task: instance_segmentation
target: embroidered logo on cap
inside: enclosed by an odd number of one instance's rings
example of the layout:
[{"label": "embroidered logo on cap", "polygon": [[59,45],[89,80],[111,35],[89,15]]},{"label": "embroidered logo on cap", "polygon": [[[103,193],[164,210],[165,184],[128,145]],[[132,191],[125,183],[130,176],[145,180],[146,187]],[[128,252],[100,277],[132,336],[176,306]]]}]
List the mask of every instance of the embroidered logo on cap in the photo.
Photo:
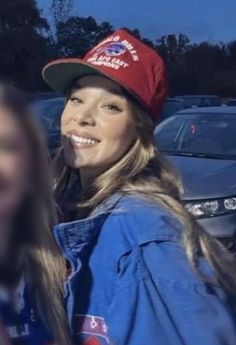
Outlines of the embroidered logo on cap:
[{"label": "embroidered logo on cap", "polygon": [[[127,68],[130,66],[129,62],[135,62],[139,61],[139,57],[137,52],[133,45],[127,40],[121,40],[120,35],[114,35],[116,36],[111,36],[103,41],[97,46],[89,52],[86,58],[87,62],[91,63],[91,64],[99,66],[103,66],[117,70],[121,68]],[[129,55],[127,58],[127,54]]]},{"label": "embroidered logo on cap", "polygon": [[117,56],[121,55],[125,53],[127,49],[126,48],[122,43],[111,43],[109,44],[103,48],[99,48],[96,52],[98,54],[104,53],[108,56]]}]

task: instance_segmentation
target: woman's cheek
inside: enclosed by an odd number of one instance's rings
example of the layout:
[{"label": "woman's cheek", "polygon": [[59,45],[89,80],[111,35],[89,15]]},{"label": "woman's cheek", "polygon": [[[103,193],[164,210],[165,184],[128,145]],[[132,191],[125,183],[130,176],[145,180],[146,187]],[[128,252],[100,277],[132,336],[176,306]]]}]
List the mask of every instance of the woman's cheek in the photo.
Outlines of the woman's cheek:
[{"label": "woman's cheek", "polygon": [[106,138],[111,142],[113,141],[114,143],[119,144],[124,151],[126,151],[127,147],[129,147],[133,141],[135,137],[135,133],[132,124],[126,123],[128,124],[123,125],[119,123],[113,123],[112,125],[107,132],[107,134]]},{"label": "woman's cheek", "polygon": [[2,176],[10,176],[16,174],[16,170],[18,172],[19,167],[20,163],[19,157],[17,157],[17,156],[5,153],[0,154],[0,172]]},{"label": "woman's cheek", "polygon": [[5,214],[9,213],[13,214],[23,198],[27,192],[29,188],[29,176],[27,168],[27,164],[25,160],[20,157],[14,157],[16,158],[11,157],[5,158],[3,162],[2,156],[0,156],[0,212],[1,214],[5,212]]},{"label": "woman's cheek", "polygon": [[22,157],[17,157],[13,158],[14,157],[6,159],[1,164],[1,157],[0,160],[0,176],[7,181],[13,185],[25,185],[28,177],[27,160]]}]

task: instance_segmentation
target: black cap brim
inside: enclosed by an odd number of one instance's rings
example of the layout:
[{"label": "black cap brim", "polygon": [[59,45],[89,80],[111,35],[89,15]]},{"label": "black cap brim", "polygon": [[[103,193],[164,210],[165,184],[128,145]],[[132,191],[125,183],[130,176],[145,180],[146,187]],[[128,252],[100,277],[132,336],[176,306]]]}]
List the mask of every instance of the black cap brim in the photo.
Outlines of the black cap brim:
[{"label": "black cap brim", "polygon": [[48,85],[55,91],[64,94],[66,94],[76,80],[84,76],[95,75],[100,75],[108,77],[103,73],[95,67],[87,63],[81,59],[61,59],[63,60],[58,60],[51,62],[45,66],[42,72],[43,78]]}]

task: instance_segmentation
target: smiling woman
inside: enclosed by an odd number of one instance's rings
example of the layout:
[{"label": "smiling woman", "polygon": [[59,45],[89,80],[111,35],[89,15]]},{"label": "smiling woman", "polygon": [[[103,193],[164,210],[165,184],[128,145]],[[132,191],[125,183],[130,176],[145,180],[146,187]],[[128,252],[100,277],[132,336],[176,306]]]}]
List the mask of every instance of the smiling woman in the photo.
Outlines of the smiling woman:
[{"label": "smiling woman", "polygon": [[121,88],[113,82],[105,78],[99,76],[95,77],[88,76],[80,79],[78,83],[74,84],[70,93],[68,101],[62,116],[62,129],[63,143],[66,160],[68,165],[75,169],[80,169],[80,173],[81,183],[89,185],[98,176],[107,170],[111,165],[116,163],[125,153],[134,141],[135,135],[134,125],[131,119],[131,108]]},{"label": "smiling woman", "polygon": [[[71,273],[66,284],[66,296],[67,312],[75,344],[97,344],[136,345],[150,344],[169,345],[223,345],[234,345],[236,338],[234,304],[230,294],[236,295],[235,258],[216,240],[210,237],[184,208],[181,201],[181,185],[178,178],[155,147],[153,130],[166,96],[167,86],[165,67],[158,54],[124,30],[119,30],[95,47],[82,59],[68,59],[51,62],[44,68],[43,77],[55,90],[64,92],[69,96],[62,118],[63,147],[55,162],[55,191],[67,221],[55,227],[55,235],[60,246],[71,267]],[[69,202],[72,212],[67,213]]]}]

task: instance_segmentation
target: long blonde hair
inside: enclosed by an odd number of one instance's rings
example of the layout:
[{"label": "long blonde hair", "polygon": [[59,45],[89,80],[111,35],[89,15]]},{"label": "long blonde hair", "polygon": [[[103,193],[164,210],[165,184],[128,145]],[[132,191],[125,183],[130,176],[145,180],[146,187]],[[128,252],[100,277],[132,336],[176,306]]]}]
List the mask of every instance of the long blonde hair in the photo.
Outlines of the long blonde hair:
[{"label": "long blonde hair", "polygon": [[25,98],[21,92],[14,87],[0,82],[0,105],[9,110],[23,130],[26,136],[31,151],[32,165],[32,172],[31,191],[18,213],[16,228],[17,234],[17,243],[14,244],[16,248],[11,250],[16,252],[16,262],[20,262],[21,269],[30,285],[30,290],[37,303],[42,318],[54,337],[55,342],[59,345],[69,345],[69,339],[65,314],[62,299],[63,282],[65,278],[65,263],[60,254],[52,234],[52,228],[55,218],[54,204],[50,186],[48,160],[46,148],[43,143],[40,131],[34,120],[32,115],[29,111]]},{"label": "long blonde hair", "polygon": [[[74,208],[86,207],[90,210],[107,200],[110,196],[116,192],[128,194],[135,194],[145,198],[158,205],[162,205],[181,221],[183,225],[183,245],[189,260],[194,270],[198,272],[203,279],[206,279],[198,267],[198,260],[200,255],[204,257],[209,262],[213,269],[220,285],[229,292],[236,294],[236,261],[234,255],[229,252],[218,240],[211,237],[196,221],[193,216],[188,213],[181,200],[183,189],[180,179],[168,162],[157,149],[154,142],[153,129],[153,124],[147,111],[140,106],[136,101],[128,95],[126,95],[129,100],[133,115],[137,134],[137,138],[127,153],[116,163],[96,179],[85,197],[85,202],[76,204]],[[63,155],[63,150],[61,150],[56,157],[54,164],[55,175],[54,184],[56,195],[58,199],[62,198],[64,192],[67,188],[71,178],[74,174],[73,170],[66,165]],[[79,174],[77,174],[79,183]]]}]

